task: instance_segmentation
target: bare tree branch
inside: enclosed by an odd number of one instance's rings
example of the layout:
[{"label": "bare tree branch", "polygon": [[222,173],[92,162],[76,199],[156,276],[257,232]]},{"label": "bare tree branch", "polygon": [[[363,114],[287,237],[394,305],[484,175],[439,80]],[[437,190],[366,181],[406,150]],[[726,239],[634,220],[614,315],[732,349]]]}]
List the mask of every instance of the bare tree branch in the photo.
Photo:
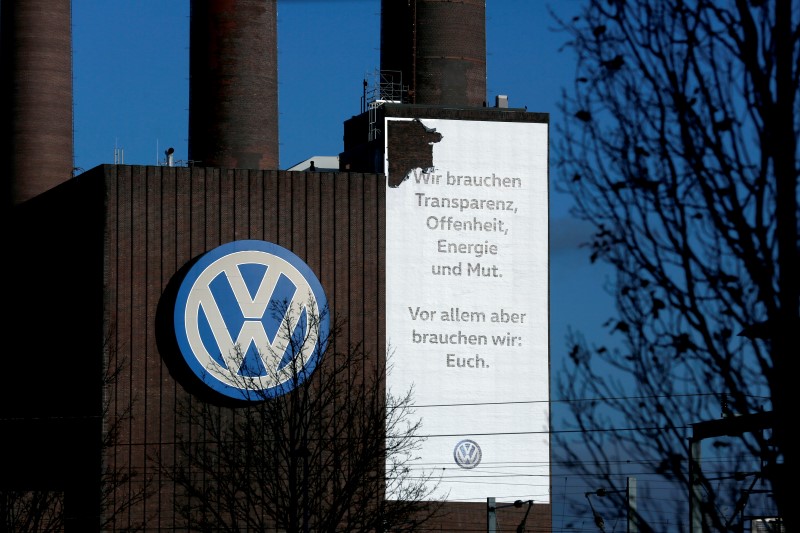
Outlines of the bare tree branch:
[{"label": "bare tree branch", "polygon": [[[794,522],[783,475],[796,444],[787,425],[790,420],[787,365],[793,350],[789,335],[798,327],[798,119],[798,24],[800,13],[796,2],[589,0],[580,18],[560,22],[577,57],[576,84],[561,104],[566,116],[557,147],[558,188],[571,194],[576,204],[574,215],[593,224],[595,231],[588,243],[591,260],[612,264],[617,276],[610,290],[616,299],[616,315],[605,324],[620,343],[613,348],[592,345],[574,331],[566,340],[571,355],[558,379],[558,390],[564,399],[596,398],[571,403],[571,422],[584,433],[581,446],[569,442],[564,457],[589,479],[618,480],[620,456],[651,461],[653,469],[688,494],[688,433],[693,424],[728,415],[774,410],[776,423],[770,432],[746,432],[729,442],[731,457],[744,458],[731,471],[764,461],[759,477],[774,493],[777,510],[790,526]],[[714,485],[706,496],[706,526],[723,532],[733,527],[720,502],[741,501],[748,484]],[[629,432],[597,432],[622,421],[637,429]],[[584,453],[592,457],[591,466],[579,463]],[[672,515],[686,517],[685,510],[677,506]]]},{"label": "bare tree branch", "polygon": [[[260,355],[262,359],[285,360],[293,382],[285,395],[257,397],[258,401],[232,405],[218,405],[190,398],[177,414],[192,427],[204,428],[197,434],[181,436],[177,465],[155,458],[165,476],[175,482],[184,491],[187,503],[179,512],[187,528],[218,531],[269,530],[276,528],[290,532],[325,531],[388,531],[395,528],[410,532],[420,527],[438,511],[442,502],[429,501],[431,474],[413,478],[408,467],[422,438],[417,436],[421,424],[413,414],[411,390],[399,396],[385,393],[385,360],[363,352],[359,346],[335,347],[341,325],[335,326],[328,337],[319,332],[320,317],[308,316],[314,334],[300,334],[292,321],[284,321],[280,335],[287,341],[278,347],[288,346],[289,357],[276,353]],[[310,353],[308,341],[328,348],[320,364],[308,379],[300,375]],[[396,501],[384,498],[387,490],[398,489],[403,496]],[[233,361],[242,361],[244,356],[239,349],[228,357]],[[291,316],[284,307],[273,309],[278,316]]]}]

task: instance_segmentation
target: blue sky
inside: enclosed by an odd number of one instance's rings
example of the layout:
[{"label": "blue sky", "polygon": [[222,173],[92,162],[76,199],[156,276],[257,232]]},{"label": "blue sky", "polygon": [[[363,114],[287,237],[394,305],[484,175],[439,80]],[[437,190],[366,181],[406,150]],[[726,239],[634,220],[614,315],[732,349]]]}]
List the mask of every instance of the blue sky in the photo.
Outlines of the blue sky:
[{"label": "blue sky", "polygon": [[[187,159],[188,111],[189,0],[73,0],[73,39],[75,166],[87,170],[104,163],[114,163],[115,148],[122,152],[125,164],[155,165],[163,161],[165,148],[174,147],[176,161]],[[342,149],[343,122],[359,113],[364,79],[373,76],[379,67],[380,0],[278,0],[279,131],[281,168],[287,168],[314,155],[337,155]],[[552,163],[555,127],[562,118],[556,106],[562,91],[570,88],[576,62],[569,50],[561,50],[568,36],[553,31],[555,25],[548,8],[568,19],[578,11],[580,0],[487,0],[487,101],[493,105],[496,95],[508,95],[509,107],[527,107],[529,111],[550,113]],[[587,229],[568,216],[569,199],[550,188],[550,229],[551,369],[557,373],[565,351],[563,339],[568,324],[585,331],[589,339],[602,335],[599,326],[610,313],[610,299],[602,289],[610,270],[589,264],[587,251],[576,246],[587,238]],[[553,507],[559,507],[558,484],[553,480]]]}]

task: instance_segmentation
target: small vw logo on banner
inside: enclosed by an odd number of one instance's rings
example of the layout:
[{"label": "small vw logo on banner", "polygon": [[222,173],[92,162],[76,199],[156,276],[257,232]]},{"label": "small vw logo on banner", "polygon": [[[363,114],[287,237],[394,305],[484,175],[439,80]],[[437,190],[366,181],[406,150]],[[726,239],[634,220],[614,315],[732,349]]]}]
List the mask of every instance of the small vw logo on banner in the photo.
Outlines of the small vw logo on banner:
[{"label": "small vw logo on banner", "polygon": [[321,285],[311,269],[293,253],[275,244],[253,240],[242,240],[225,244],[206,253],[191,268],[179,287],[174,314],[175,333],[181,353],[192,371],[207,385],[219,393],[240,400],[257,401],[287,393],[300,384],[312,373],[325,348],[329,331],[327,301]]},{"label": "small vw logo on banner", "polygon": [[482,457],[482,453],[478,444],[472,440],[466,439],[461,441],[455,446],[454,453],[454,459],[457,465],[462,468],[467,469],[475,468],[480,462]]}]

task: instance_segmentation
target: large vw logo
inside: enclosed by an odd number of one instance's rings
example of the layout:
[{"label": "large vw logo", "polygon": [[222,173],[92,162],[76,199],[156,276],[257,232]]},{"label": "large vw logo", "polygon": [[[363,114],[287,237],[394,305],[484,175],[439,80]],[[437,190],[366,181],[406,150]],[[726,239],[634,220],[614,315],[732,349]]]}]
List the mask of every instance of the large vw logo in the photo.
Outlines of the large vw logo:
[{"label": "large vw logo", "polygon": [[321,285],[309,267],[293,253],[275,244],[253,240],[243,240],[225,244],[204,254],[191,268],[179,288],[174,313],[174,325],[180,351],[191,369],[203,382],[219,393],[238,399],[260,400],[285,394],[304,381],[313,371],[325,347],[329,330],[327,301]]},{"label": "large vw logo", "polygon": [[482,456],[481,450],[478,444],[472,440],[466,439],[457,443],[454,450],[454,459],[457,465],[465,469],[471,469],[476,467],[480,463]]}]

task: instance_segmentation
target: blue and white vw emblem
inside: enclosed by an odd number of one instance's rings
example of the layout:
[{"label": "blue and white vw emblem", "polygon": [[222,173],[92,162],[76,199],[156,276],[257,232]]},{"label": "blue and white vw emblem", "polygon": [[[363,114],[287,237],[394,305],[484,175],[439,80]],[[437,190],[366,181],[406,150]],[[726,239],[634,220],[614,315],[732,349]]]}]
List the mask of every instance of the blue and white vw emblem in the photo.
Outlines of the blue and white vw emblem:
[{"label": "blue and white vw emblem", "polygon": [[325,348],[329,331],[327,301],[321,285],[311,269],[292,252],[275,244],[254,240],[242,240],[225,244],[206,253],[190,268],[178,291],[174,313],[174,323],[178,346],[189,367],[204,383],[219,393],[240,400],[256,401],[285,394],[304,381],[313,371]]},{"label": "blue and white vw emblem", "polygon": [[466,469],[470,469],[475,468],[480,462],[482,457],[482,453],[478,444],[472,440],[466,439],[457,443],[453,453],[456,464],[460,467]]}]

